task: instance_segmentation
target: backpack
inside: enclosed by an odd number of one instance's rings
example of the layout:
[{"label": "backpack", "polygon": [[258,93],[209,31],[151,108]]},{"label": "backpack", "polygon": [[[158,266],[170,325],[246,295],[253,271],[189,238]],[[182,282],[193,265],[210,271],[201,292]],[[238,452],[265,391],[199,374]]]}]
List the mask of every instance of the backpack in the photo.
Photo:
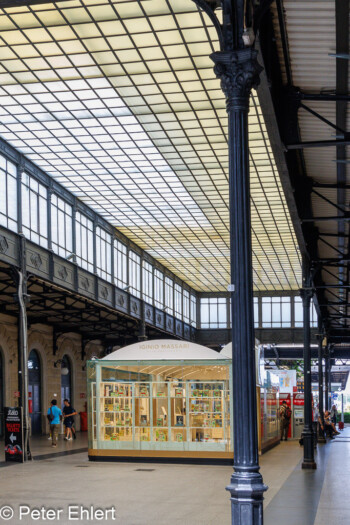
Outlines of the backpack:
[{"label": "backpack", "polygon": [[284,414],[286,419],[290,419],[292,415],[292,413],[291,408],[287,406],[285,410],[285,414]]},{"label": "backpack", "polygon": [[50,407],[50,412],[47,416],[47,418],[50,424],[53,421],[55,416],[53,414],[52,407]]}]

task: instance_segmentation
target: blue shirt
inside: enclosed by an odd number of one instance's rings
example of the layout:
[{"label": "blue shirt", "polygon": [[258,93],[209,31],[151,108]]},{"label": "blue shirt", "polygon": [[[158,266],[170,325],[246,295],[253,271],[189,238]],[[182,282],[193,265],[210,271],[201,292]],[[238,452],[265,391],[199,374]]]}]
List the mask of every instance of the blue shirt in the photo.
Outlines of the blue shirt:
[{"label": "blue shirt", "polygon": [[51,422],[51,424],[60,424],[60,417],[62,414],[61,409],[55,405],[51,407],[48,410],[47,414],[50,415],[52,410],[52,413],[54,417],[54,418]]}]

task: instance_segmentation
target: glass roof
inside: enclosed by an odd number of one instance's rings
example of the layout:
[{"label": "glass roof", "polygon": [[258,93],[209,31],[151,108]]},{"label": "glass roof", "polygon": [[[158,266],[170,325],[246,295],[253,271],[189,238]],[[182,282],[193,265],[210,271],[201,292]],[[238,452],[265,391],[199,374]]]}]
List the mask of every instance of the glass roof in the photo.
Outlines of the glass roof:
[{"label": "glass roof", "polygon": [[[143,0],[139,1],[73,0],[0,10],[0,135],[102,216],[195,289],[201,291],[225,291],[229,282],[229,236],[227,119],[224,97],[208,54],[219,48],[216,33],[206,14],[199,12],[192,0]],[[300,259],[292,225],[257,96],[253,94],[249,113],[254,286],[258,290],[294,289],[300,287]]]}]

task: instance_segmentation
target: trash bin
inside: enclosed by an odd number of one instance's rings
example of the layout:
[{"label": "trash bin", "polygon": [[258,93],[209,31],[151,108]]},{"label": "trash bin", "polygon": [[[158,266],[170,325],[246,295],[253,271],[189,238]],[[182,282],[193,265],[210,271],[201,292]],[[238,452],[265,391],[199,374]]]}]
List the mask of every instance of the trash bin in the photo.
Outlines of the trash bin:
[{"label": "trash bin", "polygon": [[88,430],[87,423],[87,412],[79,412],[80,418],[80,431],[86,431]]},{"label": "trash bin", "polygon": [[344,428],[344,422],[340,421],[339,420],[338,426],[339,430],[343,430]]}]

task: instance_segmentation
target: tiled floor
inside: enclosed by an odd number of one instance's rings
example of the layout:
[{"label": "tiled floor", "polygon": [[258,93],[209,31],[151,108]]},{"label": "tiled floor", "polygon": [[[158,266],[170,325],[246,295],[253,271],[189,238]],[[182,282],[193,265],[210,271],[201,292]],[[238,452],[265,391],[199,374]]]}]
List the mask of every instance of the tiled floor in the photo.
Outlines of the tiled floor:
[{"label": "tiled floor", "polygon": [[[324,445],[318,445],[315,457],[317,465],[317,470],[302,470],[299,462],[272,499],[267,503],[264,515],[265,525],[273,525],[281,523],[285,525],[327,525],[334,523],[345,525],[350,525],[350,485],[348,475],[350,468],[350,427],[347,427],[335,440],[329,441]],[[291,443],[282,443],[279,448],[281,453],[286,444],[290,447]]]},{"label": "tiled floor", "polygon": [[[13,525],[20,523],[33,525],[34,521],[28,518],[18,519],[19,505],[24,504],[39,508],[43,505],[62,510],[61,519],[51,522],[69,525],[68,512],[69,505],[73,504],[103,508],[115,507],[117,519],[99,522],[121,525],[227,525],[231,524],[229,496],[224,487],[229,483],[232,468],[225,466],[210,466],[122,463],[101,463],[88,461],[86,452],[79,452],[79,446],[86,445],[86,435],[82,435],[74,442],[61,442],[55,456],[47,456],[52,450],[46,438],[33,442],[33,450],[36,460],[23,465],[14,465],[10,468],[0,469],[0,523],[2,505],[11,505],[16,516],[7,522]],[[303,452],[296,441],[282,443],[261,457],[261,469],[265,482],[269,487],[265,500],[264,525],[324,525],[335,522],[344,525],[350,525],[350,493],[347,473],[350,469],[350,427],[336,440],[319,447],[316,456],[318,467],[317,471],[304,471],[299,467]],[[75,522],[85,525],[95,522],[82,519]],[[48,523],[44,519],[34,523]],[[73,455],[60,455],[67,451]]]},{"label": "tiled floor", "polygon": [[350,428],[347,428],[338,438],[330,443],[330,452],[319,504],[314,525],[328,525],[334,523],[338,525],[350,525]]},{"label": "tiled floor", "polygon": [[[81,452],[86,451],[88,446],[87,441],[87,432],[77,432],[77,440],[65,441],[63,434],[60,435],[55,449],[51,447],[51,442],[48,438],[48,436],[32,437],[31,440],[31,449],[34,459],[39,459],[53,453],[59,454],[65,452],[75,452],[78,450]],[[0,463],[4,462],[4,446],[2,441],[0,441]]]}]

